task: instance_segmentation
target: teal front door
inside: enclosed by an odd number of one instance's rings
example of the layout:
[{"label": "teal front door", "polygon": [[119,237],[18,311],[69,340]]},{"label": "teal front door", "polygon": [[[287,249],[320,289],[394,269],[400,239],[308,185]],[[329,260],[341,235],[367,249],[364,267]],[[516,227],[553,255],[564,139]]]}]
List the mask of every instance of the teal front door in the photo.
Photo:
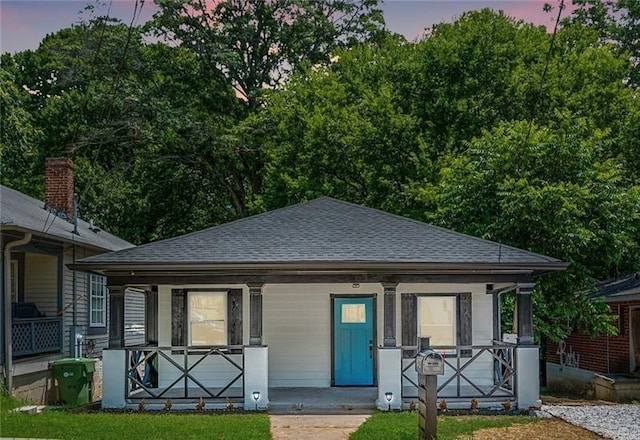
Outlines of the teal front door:
[{"label": "teal front door", "polygon": [[336,297],[333,304],[334,334],[334,386],[372,386],[374,382],[374,364],[373,359],[374,349],[373,297],[356,298],[352,297],[346,298]]}]

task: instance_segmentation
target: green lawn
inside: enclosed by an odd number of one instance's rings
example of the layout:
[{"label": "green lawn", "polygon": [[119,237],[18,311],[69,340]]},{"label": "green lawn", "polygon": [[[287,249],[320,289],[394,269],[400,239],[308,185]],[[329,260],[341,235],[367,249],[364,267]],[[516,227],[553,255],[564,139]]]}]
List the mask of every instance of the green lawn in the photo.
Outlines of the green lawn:
[{"label": "green lawn", "polygon": [[[400,440],[407,439],[414,440],[418,438],[418,414],[414,412],[388,413],[378,412],[373,415],[354,433],[350,436],[350,440]],[[438,440],[453,440],[463,435],[467,435],[477,430],[486,428],[505,427],[521,423],[528,423],[538,420],[532,417],[517,416],[439,416],[437,430]]]},{"label": "green lawn", "polygon": [[[74,412],[57,409],[48,410],[36,415],[10,412],[11,408],[18,407],[20,403],[0,393],[0,437],[32,437],[62,439],[142,439],[146,440],[163,439],[233,439],[252,440],[270,439],[270,424],[267,414],[233,414],[217,413],[213,414],[141,413],[109,413],[105,412],[89,413]],[[378,412],[373,415],[351,436],[350,440],[415,440],[418,435],[418,415],[414,412],[388,413]],[[505,427],[515,424],[534,422],[536,418],[521,416],[439,416],[438,421],[438,440],[452,440],[484,428]]]},{"label": "green lawn", "polygon": [[35,415],[8,412],[17,403],[3,395],[0,399],[0,437],[31,437],[65,439],[141,439],[145,440],[160,439],[270,439],[270,425],[267,414],[202,414],[108,413],[76,413],[60,410],[49,410]]}]

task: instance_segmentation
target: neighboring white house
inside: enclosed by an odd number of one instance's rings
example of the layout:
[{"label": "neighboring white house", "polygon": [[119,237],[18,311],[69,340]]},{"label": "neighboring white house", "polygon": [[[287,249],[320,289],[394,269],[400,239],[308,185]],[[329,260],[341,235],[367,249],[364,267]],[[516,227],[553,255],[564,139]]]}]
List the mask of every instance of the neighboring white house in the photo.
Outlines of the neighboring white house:
[{"label": "neighboring white house", "polygon": [[[45,166],[45,203],[4,186],[0,186],[0,202],[3,276],[2,289],[3,304],[0,358],[3,380],[13,394],[41,403],[48,403],[57,400],[49,364],[51,360],[80,354],[99,357],[103,348],[108,346],[109,295],[106,286],[106,278],[100,273],[69,270],[67,266],[82,258],[110,251],[129,248],[133,245],[74,216],[74,192],[73,163],[68,159],[48,159]],[[128,313],[129,323],[128,342],[134,344],[144,343],[144,294],[131,290],[127,293],[129,301]]]},{"label": "neighboring white house", "polygon": [[[462,234],[381,211],[324,197],[179,237],[84,259],[72,267],[105,272],[111,293],[133,287],[147,291],[147,310],[155,312],[147,331],[156,334],[157,346],[121,348],[124,342],[112,337],[112,350],[105,350],[105,407],[135,406],[143,396],[147,404],[161,405],[167,398],[190,405],[201,397],[214,404],[234,399],[247,409],[268,407],[270,390],[288,388],[377,387],[378,408],[397,408],[417,396],[413,364],[416,351],[430,336],[430,345],[446,357],[446,372],[439,379],[439,397],[468,403],[473,396],[488,404],[510,399],[522,408],[538,404],[538,347],[533,344],[531,298],[535,276],[567,268],[566,262]],[[515,289],[518,306],[518,335],[514,343],[503,343],[499,328],[498,294]],[[124,302],[112,302],[112,314],[126,316]]]}]

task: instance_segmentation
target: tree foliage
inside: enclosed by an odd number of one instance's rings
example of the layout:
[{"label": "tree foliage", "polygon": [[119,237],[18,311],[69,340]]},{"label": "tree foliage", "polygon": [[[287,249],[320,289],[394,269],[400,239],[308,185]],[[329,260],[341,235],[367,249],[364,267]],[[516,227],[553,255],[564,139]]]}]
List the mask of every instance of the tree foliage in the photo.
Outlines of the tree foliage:
[{"label": "tree foliage", "polygon": [[376,8],[378,0],[355,1],[351,0],[221,0],[210,2],[199,0],[155,0],[160,9],[155,15],[151,26],[155,33],[192,50],[210,67],[211,80],[229,81],[241,97],[247,102],[249,109],[254,110],[259,106],[261,92],[266,88],[275,88],[299,66],[304,62],[315,63],[327,62],[335,48],[375,37],[382,29],[383,22],[381,12]]},{"label": "tree foliage", "polygon": [[409,42],[385,32],[377,1],[325,0],[227,0],[214,2],[158,0],[159,11],[144,29],[104,19],[90,19],[46,37],[37,50],[3,56],[0,70],[2,182],[41,198],[44,157],[66,155],[74,159],[83,216],[136,243],[165,238],[322,195],[338,197],[562,259],[572,264],[567,272],[542,278],[535,293],[536,333],[559,339],[576,327],[595,333],[609,330],[605,305],[586,296],[595,279],[609,279],[640,267],[640,101],[637,89],[637,1],[582,0],[554,39],[544,29],[489,10],[464,13],[456,22],[436,25],[421,41]]}]

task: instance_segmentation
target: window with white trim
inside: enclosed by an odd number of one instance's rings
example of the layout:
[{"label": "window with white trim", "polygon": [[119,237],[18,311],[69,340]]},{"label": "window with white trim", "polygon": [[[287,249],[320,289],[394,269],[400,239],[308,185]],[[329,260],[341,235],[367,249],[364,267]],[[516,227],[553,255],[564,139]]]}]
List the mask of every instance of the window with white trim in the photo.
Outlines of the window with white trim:
[{"label": "window with white trim", "polygon": [[89,274],[89,315],[90,327],[106,327],[107,290],[106,285],[106,277],[96,274]]},{"label": "window with white trim", "polygon": [[456,296],[422,296],[418,298],[418,337],[430,337],[430,346],[456,346]]},{"label": "window with white trim", "polygon": [[227,308],[226,304],[227,292],[188,292],[188,346],[212,346],[227,345]]}]

